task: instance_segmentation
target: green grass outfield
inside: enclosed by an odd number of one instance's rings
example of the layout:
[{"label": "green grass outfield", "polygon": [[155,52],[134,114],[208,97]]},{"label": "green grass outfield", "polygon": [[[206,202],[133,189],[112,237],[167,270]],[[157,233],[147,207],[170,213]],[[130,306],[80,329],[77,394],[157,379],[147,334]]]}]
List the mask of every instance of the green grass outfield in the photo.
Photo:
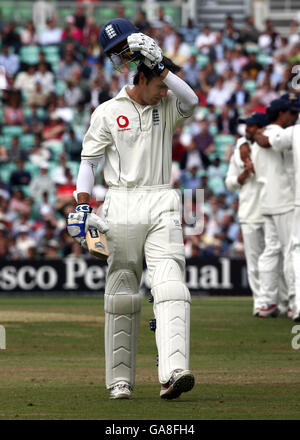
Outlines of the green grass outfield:
[{"label": "green grass outfield", "polygon": [[159,397],[160,386],[157,379],[156,352],[154,333],[149,330],[149,319],[153,318],[152,305],[144,298],[137,361],[137,377],[136,388],[130,401],[110,401],[104,383],[104,318],[102,298],[82,297],[16,297],[12,298],[0,297],[0,324],[6,327],[7,350],[0,350],[0,419],[70,419],[137,420],[266,419],[299,419],[300,409],[300,351],[291,347],[293,322],[286,318],[261,319],[252,317],[252,298],[226,298],[222,297],[202,298],[193,297],[191,313],[191,366],[196,378],[196,386],[192,391],[173,401],[162,401]]}]

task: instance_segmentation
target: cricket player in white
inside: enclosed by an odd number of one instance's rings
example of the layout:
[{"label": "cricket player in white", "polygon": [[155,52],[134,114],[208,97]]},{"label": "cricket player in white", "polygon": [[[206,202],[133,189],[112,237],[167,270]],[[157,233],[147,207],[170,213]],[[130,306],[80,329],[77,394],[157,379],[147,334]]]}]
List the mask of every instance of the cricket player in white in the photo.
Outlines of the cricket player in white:
[{"label": "cricket player in white", "polygon": [[[294,274],[289,246],[294,206],[294,200],[293,187],[286,169],[285,159],[282,154],[274,150],[261,148],[255,158],[254,165],[258,182],[262,183],[261,197],[260,201],[261,211],[265,219],[265,249],[259,259],[259,270],[261,293],[265,299],[259,313],[261,317],[277,316],[279,312],[278,307],[279,301],[277,290],[279,281],[280,261],[279,256],[282,252],[283,260],[283,269],[288,291],[288,297],[285,304],[289,309],[293,308],[295,297]],[[278,99],[271,102],[267,112],[271,122],[265,129],[263,135],[268,136],[274,136],[282,132],[284,128],[294,124],[297,116],[290,108],[288,102],[283,99]],[[259,134],[256,134],[254,139],[258,140]],[[283,303],[283,297],[280,302]]]},{"label": "cricket player in white", "polygon": [[[298,124],[287,128],[277,133],[272,133],[264,139],[262,139],[261,145],[265,148],[270,148],[278,153],[281,153],[288,150],[292,146],[294,158],[295,180],[295,208],[293,218],[291,235],[290,248],[292,257],[295,279],[295,298],[292,311],[292,319],[296,322],[300,322],[300,125]],[[300,99],[297,97],[295,112],[300,111]]]},{"label": "cricket player in white", "polygon": [[253,161],[260,148],[253,141],[253,137],[257,129],[263,127],[268,122],[264,113],[255,113],[248,118],[240,121],[246,124],[246,131],[245,136],[238,139],[234,152],[231,158],[225,182],[226,186],[229,191],[239,191],[239,206],[238,215],[241,226],[243,237],[247,267],[248,280],[253,296],[253,315],[258,316],[259,311],[263,304],[260,294],[260,288],[258,266],[258,260],[264,249],[264,220],[261,214],[259,201],[260,197],[261,186],[256,179],[255,169],[253,167]]},{"label": "cricket player in white", "polygon": [[98,224],[98,229],[106,232],[109,249],[108,268],[105,292],[105,330],[106,384],[112,399],[129,398],[135,383],[135,372],[137,341],[141,307],[141,298],[139,292],[144,256],[147,265],[154,303],[154,309],[157,325],[156,340],[159,357],[158,376],[162,385],[160,395],[163,399],[173,399],[194,387],[194,377],[189,369],[190,293],[184,282],[185,261],[180,212],[180,196],[169,186],[172,160],[172,136],[176,128],[191,116],[199,99],[188,85],[170,70],[178,71],[177,66],[163,56],[161,50],[153,39],[137,31],[129,21],[124,19],[116,19],[103,26],[100,36],[100,41],[106,53],[122,57],[123,53],[137,54],[141,61],[132,86],[125,86],[116,97],[98,106],[91,117],[91,124],[84,138],[81,163],[77,181],[78,206],[75,214],[71,214],[69,229],[71,235],[78,238],[80,234],[72,229],[72,222],[77,214],[77,222],[86,222],[81,231],[86,231],[90,224],[94,225],[96,221],[95,214],[90,214],[89,202],[94,182],[94,173],[100,158],[104,155],[104,178],[109,188],[103,206],[105,224]]}]

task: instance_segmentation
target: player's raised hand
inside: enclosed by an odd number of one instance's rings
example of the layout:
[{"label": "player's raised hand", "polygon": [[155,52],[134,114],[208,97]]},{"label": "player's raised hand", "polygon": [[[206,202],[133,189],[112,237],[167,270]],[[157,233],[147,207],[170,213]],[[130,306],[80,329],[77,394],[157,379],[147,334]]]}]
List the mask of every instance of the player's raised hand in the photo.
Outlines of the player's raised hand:
[{"label": "player's raised hand", "polygon": [[127,37],[127,41],[131,52],[139,52],[144,57],[143,62],[146,66],[152,69],[156,66],[162,61],[163,57],[162,51],[155,41],[150,37],[142,33],[133,33]]}]

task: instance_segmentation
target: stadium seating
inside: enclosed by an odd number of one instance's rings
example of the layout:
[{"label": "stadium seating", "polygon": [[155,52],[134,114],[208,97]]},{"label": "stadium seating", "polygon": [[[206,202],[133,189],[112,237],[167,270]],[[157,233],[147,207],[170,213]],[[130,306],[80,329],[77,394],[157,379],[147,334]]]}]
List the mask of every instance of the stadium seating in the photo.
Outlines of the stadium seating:
[{"label": "stadium seating", "polygon": [[40,51],[38,46],[22,46],[20,50],[20,61],[27,64],[34,65],[38,63],[39,58],[38,56]]}]

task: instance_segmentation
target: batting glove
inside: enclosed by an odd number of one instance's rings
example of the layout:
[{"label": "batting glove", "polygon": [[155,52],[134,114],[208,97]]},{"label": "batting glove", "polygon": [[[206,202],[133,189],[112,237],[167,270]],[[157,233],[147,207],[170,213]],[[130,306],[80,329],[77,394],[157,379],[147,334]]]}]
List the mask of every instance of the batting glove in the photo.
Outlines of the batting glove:
[{"label": "batting glove", "polygon": [[89,228],[94,228],[98,229],[102,233],[106,233],[109,229],[108,225],[102,218],[95,214],[91,212],[91,207],[87,204],[81,204],[76,206],[76,213],[69,213],[67,220],[67,230],[70,236],[83,247],[87,248],[85,237],[87,232]]},{"label": "batting glove", "polygon": [[152,70],[162,61],[163,57],[162,51],[155,41],[150,37],[142,33],[134,33],[127,37],[127,41],[130,49],[133,52],[138,52],[144,57],[143,62],[146,66]]}]

